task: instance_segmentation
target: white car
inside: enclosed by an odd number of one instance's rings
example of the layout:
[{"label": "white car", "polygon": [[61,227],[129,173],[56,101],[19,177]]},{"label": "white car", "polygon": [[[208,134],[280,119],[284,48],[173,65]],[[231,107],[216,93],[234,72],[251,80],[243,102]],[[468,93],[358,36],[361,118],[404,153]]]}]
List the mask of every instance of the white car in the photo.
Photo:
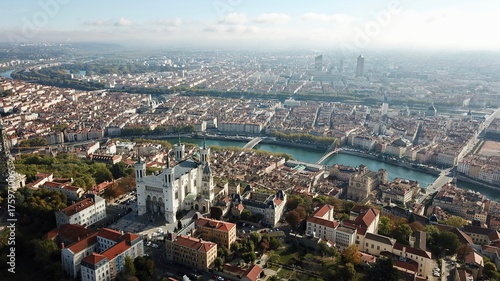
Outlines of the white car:
[{"label": "white car", "polygon": [[146,246],[151,246],[152,242],[151,244],[151,241],[148,241],[146,244]]}]

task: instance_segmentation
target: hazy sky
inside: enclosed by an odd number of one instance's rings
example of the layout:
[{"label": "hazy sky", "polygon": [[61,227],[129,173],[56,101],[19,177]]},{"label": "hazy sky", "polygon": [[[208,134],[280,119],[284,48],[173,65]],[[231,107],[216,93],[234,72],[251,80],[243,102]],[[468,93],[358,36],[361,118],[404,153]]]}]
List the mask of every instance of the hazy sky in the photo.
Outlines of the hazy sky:
[{"label": "hazy sky", "polygon": [[500,50],[500,38],[496,29],[500,24],[500,0],[494,0],[343,0],[266,0],[144,0],[140,1],[112,0],[3,0],[0,15],[0,40],[9,42],[32,41],[71,42],[98,41],[150,46],[193,47],[220,47],[241,48],[250,47],[289,48],[335,48],[362,49],[382,47],[421,48],[444,48]]}]

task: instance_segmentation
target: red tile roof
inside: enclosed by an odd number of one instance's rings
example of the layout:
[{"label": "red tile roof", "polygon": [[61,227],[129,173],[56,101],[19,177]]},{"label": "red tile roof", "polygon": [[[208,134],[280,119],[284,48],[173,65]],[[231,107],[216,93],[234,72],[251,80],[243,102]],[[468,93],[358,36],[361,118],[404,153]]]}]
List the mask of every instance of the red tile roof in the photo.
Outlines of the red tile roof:
[{"label": "red tile roof", "polygon": [[284,201],[278,198],[275,198],[274,201],[274,203],[278,206]]},{"label": "red tile roof", "polygon": [[111,260],[120,255],[130,248],[130,244],[129,246],[126,241],[122,241],[120,242],[109,248],[109,249],[102,253],[102,255],[110,260]]},{"label": "red tile roof", "polygon": [[96,232],[94,231],[86,228],[80,225],[72,224],[66,224],[61,226],[50,231],[46,234],[46,238],[52,240],[53,240],[58,236],[62,238],[64,240],[77,241],[82,238],[89,236],[94,233]]},{"label": "red tile roof", "polygon": [[47,182],[43,184],[44,187],[59,188],[63,188],[61,187],[65,184],[54,182]]},{"label": "red tile roof", "polygon": [[216,247],[216,244],[212,242],[208,241],[203,241],[203,240],[187,236],[181,235],[180,235],[176,237],[175,243],[181,246],[185,247],[204,252],[208,252],[210,250],[214,247]]},{"label": "red tile roof", "polygon": [[74,243],[68,247],[67,248],[72,252],[76,254],[88,248],[97,243],[97,233],[94,233],[79,241]]},{"label": "red tile roof", "polygon": [[126,233],[121,237],[124,241],[128,241],[126,242],[130,243],[140,237],[139,235],[132,233]]},{"label": "red tile roof", "polygon": [[488,236],[489,240],[491,241],[495,241],[500,240],[500,234],[498,230],[493,230]]},{"label": "red tile roof", "polygon": [[359,225],[363,227],[367,227],[368,228],[374,221],[379,212],[378,210],[372,208],[368,208],[365,213],[364,211],[366,210],[361,211],[358,216],[354,221],[357,225]]},{"label": "red tile roof", "polygon": [[253,281],[256,281],[259,277],[262,271],[262,268],[260,266],[256,265],[253,266],[253,267],[249,269],[247,273],[245,275],[247,278]]},{"label": "red tile roof", "polygon": [[92,254],[86,257],[82,260],[82,264],[84,262],[94,265],[98,263],[104,259],[106,258],[106,257],[100,254],[96,253],[92,253]]},{"label": "red tile roof", "polygon": [[219,230],[228,233],[226,232],[232,231],[230,230],[236,227],[236,225],[235,224],[207,218],[199,218],[196,222],[196,226],[199,227],[205,227]]},{"label": "red tile roof", "polygon": [[334,210],[334,206],[328,204],[324,204],[324,205],[317,209],[312,215],[313,217],[317,217],[324,218],[324,217],[330,210]]},{"label": "red tile roof", "polygon": [[337,228],[339,224],[339,222],[337,221],[329,221],[329,220],[318,217],[309,217],[311,218],[307,219],[307,222],[309,222],[325,226],[331,228]]},{"label": "red tile roof", "polygon": [[422,257],[429,259],[433,258],[431,252],[426,251],[416,248],[396,243],[393,248],[402,251],[403,251],[403,248],[407,248],[405,250],[406,252],[417,256]]},{"label": "red tile roof", "polygon": [[76,191],[75,192],[79,190],[81,188],[79,187],[74,186],[66,185],[61,188],[63,189],[72,191]]},{"label": "red tile roof", "polygon": [[461,244],[474,244],[472,239],[469,235],[457,228],[453,228],[450,230],[448,230],[456,235],[457,235],[458,239]]},{"label": "red tile roof", "polygon": [[104,228],[100,230],[99,229],[98,236],[109,240],[116,241],[122,236],[121,232],[119,232],[115,230],[107,228]]},{"label": "red tile roof", "polygon": [[466,256],[465,259],[465,263],[472,264],[481,265],[479,266],[484,266],[484,262],[482,257],[478,254],[476,252],[472,252]]},{"label": "red tile roof", "polygon": [[89,198],[87,198],[83,200],[67,207],[66,208],[61,210],[60,212],[61,212],[68,216],[71,216],[85,209],[94,205],[94,202]]}]

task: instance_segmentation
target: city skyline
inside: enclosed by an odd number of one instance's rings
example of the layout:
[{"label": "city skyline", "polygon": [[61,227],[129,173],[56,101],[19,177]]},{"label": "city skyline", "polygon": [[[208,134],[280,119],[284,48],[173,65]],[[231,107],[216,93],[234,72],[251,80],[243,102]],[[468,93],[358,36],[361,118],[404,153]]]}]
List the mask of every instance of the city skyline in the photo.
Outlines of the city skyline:
[{"label": "city skyline", "polygon": [[190,1],[156,1],[126,2],[110,1],[32,0],[20,2],[7,0],[0,14],[0,34],[7,43],[36,42],[97,42],[114,43],[138,47],[192,47],[287,49],[299,48],[340,49],[358,52],[373,48],[436,49],[481,50],[500,51],[500,39],[487,33],[490,27],[500,24],[500,19],[494,16],[500,11],[500,5],[496,2],[487,0],[473,3],[469,1],[411,1],[407,0],[375,1],[325,2],[271,1],[215,0],[198,2]]}]

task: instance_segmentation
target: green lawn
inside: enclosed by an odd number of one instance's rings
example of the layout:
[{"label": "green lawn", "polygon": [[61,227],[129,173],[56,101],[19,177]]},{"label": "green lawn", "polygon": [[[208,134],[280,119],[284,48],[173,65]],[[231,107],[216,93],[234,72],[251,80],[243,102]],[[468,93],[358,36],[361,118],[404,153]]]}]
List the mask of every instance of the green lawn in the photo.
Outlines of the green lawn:
[{"label": "green lawn", "polygon": [[280,263],[285,264],[289,264],[290,259],[295,258],[293,257],[297,258],[297,252],[291,252],[288,247],[283,249],[277,250],[276,253],[277,254],[280,256]]},{"label": "green lawn", "polygon": [[295,272],[284,268],[283,268],[277,273],[277,277],[280,278],[288,279],[292,278],[295,274]]}]

